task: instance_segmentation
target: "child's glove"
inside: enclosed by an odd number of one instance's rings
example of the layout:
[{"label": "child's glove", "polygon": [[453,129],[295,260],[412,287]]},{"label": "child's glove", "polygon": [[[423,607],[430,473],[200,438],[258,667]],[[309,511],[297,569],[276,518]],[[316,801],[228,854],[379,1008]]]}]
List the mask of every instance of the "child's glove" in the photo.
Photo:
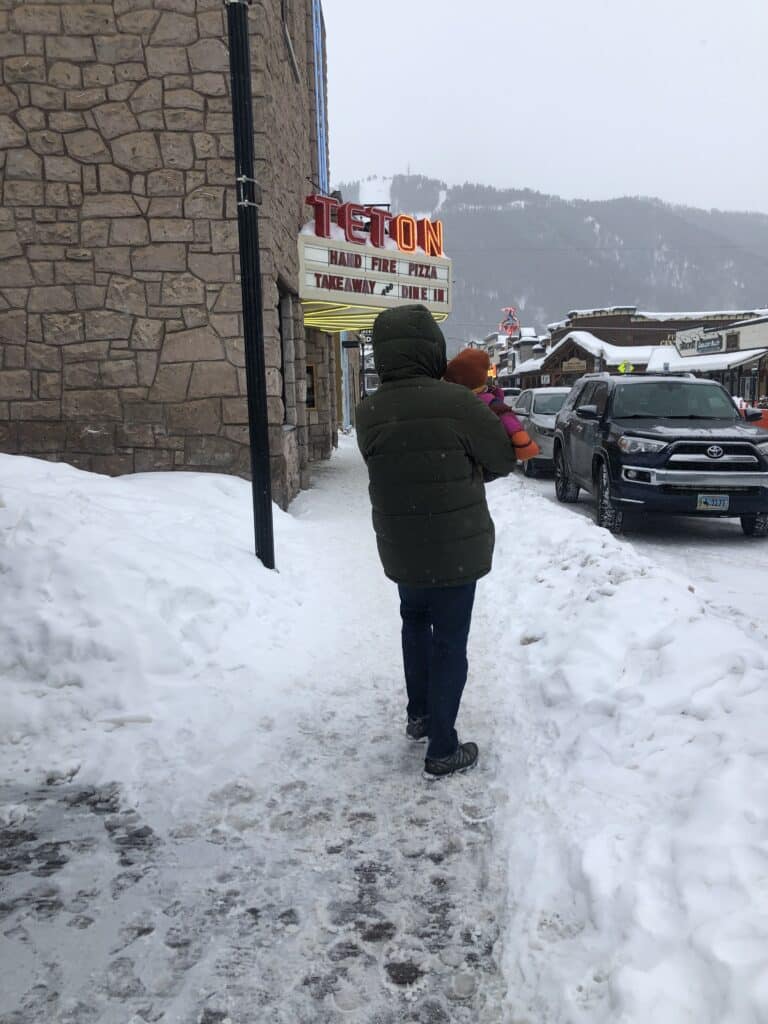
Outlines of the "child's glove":
[{"label": "child's glove", "polygon": [[533,441],[525,430],[521,428],[520,430],[514,432],[511,439],[518,460],[522,462],[527,461],[537,456],[540,452],[539,446]]}]

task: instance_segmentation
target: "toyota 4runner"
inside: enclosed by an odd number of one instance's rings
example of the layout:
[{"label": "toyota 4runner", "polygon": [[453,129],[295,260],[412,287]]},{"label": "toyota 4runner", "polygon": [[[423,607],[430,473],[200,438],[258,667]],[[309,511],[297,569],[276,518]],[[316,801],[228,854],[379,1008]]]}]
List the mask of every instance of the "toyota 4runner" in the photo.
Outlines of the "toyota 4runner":
[{"label": "toyota 4runner", "polygon": [[689,376],[593,374],[576,382],[556,419],[553,449],[557,500],[575,503],[581,487],[596,496],[598,523],[615,533],[622,531],[625,512],[635,511],[717,517],[739,517],[746,536],[768,536],[768,432],[751,424],[760,414],[750,409],[742,421],[727,391],[718,383]]}]

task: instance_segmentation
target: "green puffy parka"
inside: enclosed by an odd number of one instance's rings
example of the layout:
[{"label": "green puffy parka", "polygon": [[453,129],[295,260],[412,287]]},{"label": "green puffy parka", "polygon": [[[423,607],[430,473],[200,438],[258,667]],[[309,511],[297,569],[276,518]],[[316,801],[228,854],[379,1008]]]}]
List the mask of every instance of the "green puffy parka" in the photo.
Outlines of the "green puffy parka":
[{"label": "green puffy parka", "polygon": [[456,586],[475,581],[491,570],[495,531],[486,503],[483,474],[506,475],[515,467],[515,452],[498,418],[469,389],[440,380],[446,368],[446,347],[442,332],[425,306],[413,305],[385,311],[376,320],[373,332],[374,361],[381,382],[379,389],[357,408],[357,440],[369,472],[374,531],[385,575],[398,583],[415,587]]}]

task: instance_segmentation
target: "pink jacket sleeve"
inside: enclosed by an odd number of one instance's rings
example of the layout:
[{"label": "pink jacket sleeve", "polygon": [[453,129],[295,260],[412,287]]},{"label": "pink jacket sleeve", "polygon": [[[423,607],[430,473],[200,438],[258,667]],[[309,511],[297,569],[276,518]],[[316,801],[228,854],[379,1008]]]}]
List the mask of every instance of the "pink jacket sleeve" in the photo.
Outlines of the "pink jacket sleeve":
[{"label": "pink jacket sleeve", "polygon": [[515,433],[523,429],[522,425],[515,415],[515,414],[510,411],[501,415],[500,418],[505,430],[510,437]]},{"label": "pink jacket sleeve", "polygon": [[[483,392],[478,397],[489,407],[493,404],[500,404],[505,406],[508,411],[498,413],[501,423],[510,439],[514,433],[523,429],[520,422],[512,411],[507,407],[503,401],[503,392],[498,388],[494,390],[500,392],[502,398],[490,391]],[[496,408],[491,411],[497,412]]]}]

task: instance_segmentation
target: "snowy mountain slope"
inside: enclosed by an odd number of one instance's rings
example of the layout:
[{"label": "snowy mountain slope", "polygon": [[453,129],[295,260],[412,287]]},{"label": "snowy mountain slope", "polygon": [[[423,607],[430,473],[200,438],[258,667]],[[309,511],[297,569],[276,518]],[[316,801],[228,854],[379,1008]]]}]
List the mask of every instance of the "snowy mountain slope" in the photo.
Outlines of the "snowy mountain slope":
[{"label": "snowy mountain slope", "polygon": [[111,480],[32,459],[0,457],[0,688],[0,773],[6,858],[0,892],[0,984],[7,1013],[82,1022],[154,1019],[249,1021],[256,1005],[264,1019],[295,1022],[491,1022],[662,1024],[757,1024],[768,1015],[765,867],[768,794],[766,659],[759,641],[702,599],[691,586],[579,516],[550,504],[515,477],[488,487],[498,537],[495,573],[480,585],[470,651],[471,672],[460,723],[463,735],[481,743],[481,765],[467,777],[429,786],[419,776],[422,749],[404,740],[396,593],[380,573],[370,526],[364,471],[350,438],[287,515],[275,510],[279,573],[268,573],[252,558],[249,485],[215,475],[157,474]]},{"label": "snowy mountain slope", "polygon": [[[700,210],[669,205],[654,199],[631,197],[607,201],[567,200],[526,189],[502,189],[471,183],[446,188],[444,182],[419,175],[396,175],[391,180],[391,198],[394,211],[439,213],[445,227],[446,252],[453,257],[455,274],[454,312],[446,328],[453,339],[483,336],[497,327],[501,306],[517,305],[525,323],[543,329],[571,309],[625,305],[667,310],[745,308],[768,302],[768,215]],[[345,198],[356,198],[357,182],[343,185]]]}]

